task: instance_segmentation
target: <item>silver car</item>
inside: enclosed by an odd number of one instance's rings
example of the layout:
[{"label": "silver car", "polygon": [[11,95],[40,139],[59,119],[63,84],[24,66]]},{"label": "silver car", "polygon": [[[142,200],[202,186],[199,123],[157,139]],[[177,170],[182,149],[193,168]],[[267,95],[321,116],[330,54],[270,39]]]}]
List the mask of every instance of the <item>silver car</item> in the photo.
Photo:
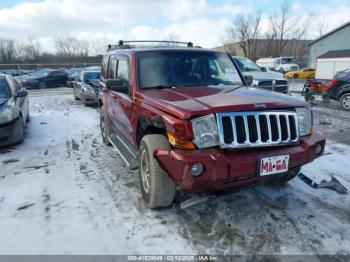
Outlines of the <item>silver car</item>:
[{"label": "silver car", "polygon": [[260,89],[263,89],[271,91],[274,91],[286,94],[288,93],[288,83],[283,74],[277,72],[269,71],[265,69],[260,67],[252,61],[245,57],[233,56],[232,58],[240,69],[244,76],[253,76],[253,81],[250,86]]},{"label": "silver car", "polygon": [[0,74],[0,147],[13,144],[19,143],[24,140],[24,131],[25,125],[29,120],[29,110],[28,93],[12,76],[4,74]]},{"label": "silver car", "polygon": [[99,88],[98,85],[100,77],[100,71],[92,70],[88,71],[81,71],[78,75],[73,84],[74,91],[74,96],[75,100],[80,100],[86,105],[97,105],[98,101]]}]

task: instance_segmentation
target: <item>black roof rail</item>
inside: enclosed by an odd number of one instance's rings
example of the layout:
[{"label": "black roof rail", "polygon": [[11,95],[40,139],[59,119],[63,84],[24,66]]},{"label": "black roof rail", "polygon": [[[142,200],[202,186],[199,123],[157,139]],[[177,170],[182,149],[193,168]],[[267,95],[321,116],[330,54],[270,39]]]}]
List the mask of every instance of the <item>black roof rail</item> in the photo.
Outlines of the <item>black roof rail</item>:
[{"label": "black roof rail", "polygon": [[[129,41],[119,40],[117,45],[113,45],[109,44],[107,47],[107,51],[111,51],[117,49],[128,49],[140,47],[170,47],[172,46],[177,47],[182,46],[191,48],[193,47],[198,48],[202,48],[199,46],[194,46],[192,42],[173,41],[163,40],[135,40]],[[147,43],[154,44],[156,45],[142,45],[143,44]],[[137,44],[141,43],[141,46]]]}]

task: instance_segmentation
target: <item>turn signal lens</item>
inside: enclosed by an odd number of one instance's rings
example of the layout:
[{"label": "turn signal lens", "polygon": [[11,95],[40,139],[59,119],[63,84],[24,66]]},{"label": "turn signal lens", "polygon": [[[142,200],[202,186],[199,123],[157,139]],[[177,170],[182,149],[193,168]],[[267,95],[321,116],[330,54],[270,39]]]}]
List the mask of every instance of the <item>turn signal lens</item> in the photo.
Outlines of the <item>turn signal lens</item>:
[{"label": "turn signal lens", "polygon": [[196,149],[195,145],[191,142],[193,141],[186,140],[182,140],[178,139],[173,135],[169,133],[167,133],[169,143],[174,147],[184,149],[192,149],[190,150]]}]

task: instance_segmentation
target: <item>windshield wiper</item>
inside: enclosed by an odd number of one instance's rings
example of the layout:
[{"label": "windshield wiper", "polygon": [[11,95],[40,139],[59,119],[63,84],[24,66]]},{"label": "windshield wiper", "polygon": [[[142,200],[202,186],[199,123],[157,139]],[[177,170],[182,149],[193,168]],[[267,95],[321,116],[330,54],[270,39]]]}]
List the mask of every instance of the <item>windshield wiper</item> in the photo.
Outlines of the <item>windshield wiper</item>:
[{"label": "windshield wiper", "polygon": [[170,88],[174,88],[174,86],[159,85],[155,85],[157,86],[144,87],[142,88],[143,90],[152,89],[163,89]]}]

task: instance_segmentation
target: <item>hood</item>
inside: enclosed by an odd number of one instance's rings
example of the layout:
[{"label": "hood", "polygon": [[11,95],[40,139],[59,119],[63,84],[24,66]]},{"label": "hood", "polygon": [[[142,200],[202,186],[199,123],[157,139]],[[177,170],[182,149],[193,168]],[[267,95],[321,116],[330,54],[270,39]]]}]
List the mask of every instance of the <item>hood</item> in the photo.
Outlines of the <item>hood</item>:
[{"label": "hood", "polygon": [[8,101],[9,101],[9,98],[0,98],[0,109],[4,106],[5,106]]},{"label": "hood", "polygon": [[93,87],[96,88],[100,87],[99,86],[99,84],[100,80],[98,79],[91,79],[87,81],[87,85],[88,84]]},{"label": "hood", "polygon": [[253,88],[245,87],[230,86],[222,88],[206,86],[201,87],[185,87],[156,90],[141,91],[138,98],[143,102],[151,105],[159,109],[182,119],[189,119],[194,116],[220,112],[260,110],[262,105],[266,109],[280,109],[307,106],[308,104],[303,101],[290,96],[268,91],[257,90]]},{"label": "hood", "polygon": [[283,74],[276,72],[268,71],[270,72],[256,71],[245,71],[247,72],[242,72],[244,76],[249,75],[253,76],[253,79],[256,80],[277,80],[275,79],[283,80],[285,79],[283,75]]}]

